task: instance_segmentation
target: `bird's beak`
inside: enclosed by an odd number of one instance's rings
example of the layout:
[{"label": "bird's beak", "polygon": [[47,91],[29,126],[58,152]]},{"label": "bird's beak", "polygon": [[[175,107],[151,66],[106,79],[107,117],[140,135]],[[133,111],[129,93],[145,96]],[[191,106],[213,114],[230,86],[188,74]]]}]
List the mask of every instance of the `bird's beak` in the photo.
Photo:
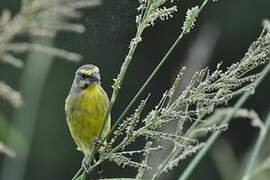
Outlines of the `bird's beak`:
[{"label": "bird's beak", "polygon": [[79,84],[80,88],[85,89],[92,83],[88,80],[82,80],[78,82],[80,83]]},{"label": "bird's beak", "polygon": [[85,89],[91,85],[93,83],[99,83],[100,81],[100,77],[99,73],[92,73],[90,76],[84,79],[81,79],[79,80],[79,84],[80,88]]}]

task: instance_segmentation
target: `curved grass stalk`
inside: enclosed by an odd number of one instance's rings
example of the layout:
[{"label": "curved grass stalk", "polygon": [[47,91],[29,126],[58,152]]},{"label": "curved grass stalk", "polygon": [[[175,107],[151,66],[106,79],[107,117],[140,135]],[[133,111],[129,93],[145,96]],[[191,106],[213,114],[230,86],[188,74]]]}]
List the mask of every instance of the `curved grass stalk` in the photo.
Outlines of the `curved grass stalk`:
[{"label": "curved grass stalk", "polygon": [[[204,156],[222,132],[221,131],[217,131],[213,134],[212,134],[205,145],[194,158],[188,166],[184,171],[179,178],[179,180],[184,180],[188,179],[191,174],[200,161]],[[246,101],[250,96],[251,95],[247,93],[243,95],[242,96],[237,102],[230,113],[226,116],[222,122],[222,124],[227,124],[232,118],[234,114]],[[255,89],[258,86],[270,71],[270,63],[268,63],[266,67],[263,70],[260,77],[254,82]]]},{"label": "curved grass stalk", "polygon": [[250,157],[249,161],[247,163],[246,169],[244,174],[242,178],[240,179],[245,180],[250,180],[252,175],[252,171],[254,167],[256,161],[259,153],[270,127],[270,110],[269,113],[267,117],[264,125],[260,130],[260,132],[253,149],[251,154]]}]

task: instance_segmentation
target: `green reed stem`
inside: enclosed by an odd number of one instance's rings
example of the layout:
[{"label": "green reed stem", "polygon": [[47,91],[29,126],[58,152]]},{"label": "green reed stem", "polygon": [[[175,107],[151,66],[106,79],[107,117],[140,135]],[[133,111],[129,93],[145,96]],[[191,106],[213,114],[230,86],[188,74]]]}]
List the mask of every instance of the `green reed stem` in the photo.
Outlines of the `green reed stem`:
[{"label": "green reed stem", "polygon": [[[155,69],[131,101],[127,107],[116,121],[112,127],[110,131],[101,141],[102,142],[103,142],[107,139],[123,120],[126,115],[149,84],[158,72],[163,65],[168,59],[179,43],[186,34],[191,27],[197,17],[205,5],[207,4],[208,0],[205,0],[201,6],[196,17],[195,15],[193,18],[183,31],[180,34],[176,40],[167,52]],[[122,83],[129,65],[137,46],[137,42],[135,45],[131,47],[129,51],[121,68],[120,74],[119,75],[117,79],[116,85],[120,87]],[[104,122],[99,132],[99,139],[101,136],[101,134],[107,122],[110,113],[117,97],[119,92],[120,88],[114,88],[113,94],[112,96],[110,105]],[[140,38],[143,32],[145,25],[143,22],[138,28],[135,38]],[[93,159],[100,145],[94,145],[94,146],[91,153],[89,162],[91,162]],[[144,15],[144,20],[146,17],[147,11],[149,8],[152,1],[150,0],[147,5],[146,11]],[[79,176],[75,176],[73,178],[75,179]]]},{"label": "green reed stem", "polygon": [[[171,54],[175,49],[184,36],[186,33],[187,35],[187,30],[189,29],[193,22],[194,22],[195,18],[193,18],[188,25],[180,34],[176,40],[167,52],[158,65],[152,73],[148,78],[140,89],[123,112],[114,124],[107,136],[106,135],[105,139],[108,138],[120,123],[121,123],[128,112],[132,107],[138,99],[142,93],[146,88],[155,76],[156,76],[160,69],[166,61],[167,61]],[[200,8],[197,17],[204,6],[205,6],[208,1],[209,0],[205,0]]]},{"label": "green reed stem", "polygon": [[[102,133],[109,119],[110,114],[117,98],[120,90],[120,88],[123,82],[123,80],[128,69],[130,63],[132,59],[136,49],[139,42],[139,41],[135,43],[134,43],[131,45],[127,55],[121,67],[120,73],[119,74],[113,86],[113,93],[111,98],[109,107],[106,114],[105,118],[99,131],[97,138],[100,139],[102,138]],[[143,32],[145,28],[144,19],[143,19],[141,23],[139,25],[134,39],[140,39]],[[96,153],[100,146],[101,145],[98,145],[94,144],[92,150],[91,148],[91,152],[88,163],[89,162],[92,162]],[[78,177],[83,171],[84,173],[83,177],[87,176],[86,175],[85,170],[82,168],[80,168],[73,178],[73,179],[77,179],[81,177]],[[149,8],[151,1],[152,0],[148,1],[147,9]],[[105,140],[103,137],[102,142],[106,141]],[[148,11],[144,12],[147,13],[147,12]]]}]

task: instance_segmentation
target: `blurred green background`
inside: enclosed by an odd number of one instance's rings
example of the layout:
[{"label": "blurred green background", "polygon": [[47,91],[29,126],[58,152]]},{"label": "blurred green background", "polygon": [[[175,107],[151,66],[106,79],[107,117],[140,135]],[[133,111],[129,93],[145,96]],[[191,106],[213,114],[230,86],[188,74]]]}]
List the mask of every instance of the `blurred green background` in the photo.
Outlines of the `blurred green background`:
[{"label": "blurred green background", "polygon": [[[38,112],[35,125],[25,179],[33,180],[64,179],[71,179],[80,165],[82,154],[76,150],[67,128],[64,111],[64,101],[69,91],[75,71],[80,65],[90,63],[100,67],[102,75],[102,83],[105,90],[111,95],[112,78],[116,77],[127,51],[128,45],[136,30],[135,17],[137,13],[136,8],[139,2],[132,0],[104,0],[100,6],[91,9],[83,10],[84,16],[81,22],[86,26],[86,32],[81,35],[70,33],[60,33],[55,40],[55,46],[82,54],[84,58],[80,63],[73,63],[55,58],[49,66],[49,71],[44,86],[41,90],[41,101],[36,107]],[[144,94],[151,92],[151,97],[148,111],[158,101],[162,94],[170,85],[177,70],[184,64],[192,66],[187,60],[196,52],[190,50],[199,39],[203,39],[204,33],[203,29],[211,26],[212,30],[207,32],[209,37],[213,36],[214,43],[206,63],[202,63],[203,67],[208,66],[215,68],[217,62],[223,61],[223,67],[241,59],[251,42],[255,40],[261,31],[261,21],[265,18],[270,18],[270,0],[229,0],[209,3],[197,21],[195,30],[185,38]],[[112,114],[113,119],[122,111],[157,64],[179,34],[187,8],[202,2],[200,1],[175,1],[179,8],[173,19],[165,22],[158,22],[154,28],[149,28],[143,36],[143,42],[139,46],[124,82],[120,95]],[[237,158],[242,158],[253,141],[257,130],[250,127],[249,123],[242,121],[233,121],[229,130],[223,133],[223,137],[229,139],[235,150]],[[244,107],[255,109],[263,118],[269,109],[270,95],[270,77],[268,77]],[[196,170],[191,179],[222,179],[210,155],[202,161]],[[20,83],[22,71],[4,64],[0,64],[0,79],[6,81],[17,89],[21,87]],[[1,118],[10,123],[14,117],[14,109],[6,102],[0,99],[0,108]],[[20,0],[0,0],[0,10],[11,9],[14,14],[19,10]],[[126,177],[131,176],[130,171],[124,171],[114,166],[106,166],[105,175],[109,177],[120,175]],[[7,133],[1,124],[0,138],[5,142]],[[207,40],[197,51],[204,53],[204,47],[208,47]],[[195,64],[201,61],[200,53],[196,53]],[[26,126],[28,121],[27,117],[21,117],[22,124]],[[31,90],[35,95],[35,82],[31,82],[34,84]],[[9,161],[16,162],[16,158]]]}]

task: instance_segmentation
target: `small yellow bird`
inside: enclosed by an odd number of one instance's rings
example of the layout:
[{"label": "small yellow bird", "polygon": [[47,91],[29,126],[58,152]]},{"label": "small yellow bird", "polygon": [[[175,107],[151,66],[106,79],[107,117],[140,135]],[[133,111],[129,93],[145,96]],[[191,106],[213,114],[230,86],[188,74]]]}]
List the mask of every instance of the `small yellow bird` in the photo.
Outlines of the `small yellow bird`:
[{"label": "small yellow bird", "polygon": [[[109,101],[108,97],[106,93],[101,86],[100,79],[100,75],[99,68],[93,65],[90,64],[81,66],[76,72],[74,80],[69,94],[65,102],[65,109],[68,126],[72,137],[76,144],[79,151],[82,151],[86,159],[90,154],[93,143],[99,132],[106,115],[107,111],[109,107]],[[110,116],[102,134],[103,136],[109,132],[110,128]]]}]

